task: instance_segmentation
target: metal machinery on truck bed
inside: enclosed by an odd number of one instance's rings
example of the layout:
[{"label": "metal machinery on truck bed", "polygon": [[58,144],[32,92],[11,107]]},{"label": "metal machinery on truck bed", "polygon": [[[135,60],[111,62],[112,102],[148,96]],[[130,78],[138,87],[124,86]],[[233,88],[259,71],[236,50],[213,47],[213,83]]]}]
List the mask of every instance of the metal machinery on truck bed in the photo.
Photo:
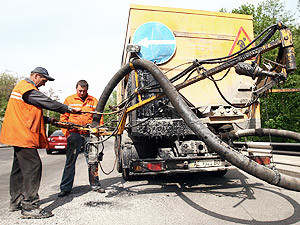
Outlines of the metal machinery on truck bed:
[{"label": "metal machinery on truck bed", "polygon": [[[84,112],[94,114],[91,127],[81,127],[90,131],[91,137],[88,162],[92,169],[97,167],[103,156],[103,142],[114,136],[117,170],[122,173],[125,180],[129,180],[135,175],[145,174],[202,172],[209,171],[219,175],[224,175],[231,164],[244,171],[268,183],[300,192],[300,180],[278,172],[275,166],[270,166],[270,155],[254,154],[258,152],[235,148],[232,141],[241,137],[254,136],[279,136],[300,141],[300,134],[293,131],[259,128],[259,97],[274,86],[285,82],[289,74],[296,70],[296,61],[291,30],[280,22],[267,28],[251,41],[252,21],[249,16],[188,10],[140,6],[132,6],[130,10],[122,66],[104,88],[94,112]],[[111,95],[118,85],[118,102],[106,112],[105,107]],[[118,114],[117,120],[111,119],[103,126],[99,126],[101,116]],[[278,50],[273,60],[267,59],[265,53],[274,49]],[[280,37],[274,41],[274,35],[279,33]]]},{"label": "metal machinery on truck bed", "polygon": [[[91,137],[88,163],[95,169],[102,158],[101,144],[110,137],[115,136],[115,148],[117,168],[125,180],[130,180],[134,175],[184,173],[209,171],[217,175],[224,175],[232,165],[271,184],[300,192],[300,180],[280,173],[274,167],[270,167],[270,154],[235,148],[232,141],[241,137],[261,135],[280,136],[300,141],[300,134],[290,131],[260,128],[259,97],[274,86],[285,82],[289,73],[296,71],[296,62],[291,31],[280,22],[269,27],[251,41],[253,30],[251,16],[189,10],[142,6],[131,6],[124,48],[122,66],[105,87],[99,99],[90,128],[81,128],[90,130]],[[106,114],[112,115],[118,113],[118,118],[115,125],[99,126],[101,115]],[[105,105],[116,87],[118,87],[118,105],[110,106],[111,112],[104,112]],[[265,59],[263,53],[278,48],[276,60]],[[280,39],[271,41],[272,37],[279,32]],[[104,134],[109,136],[103,139]]]},{"label": "metal machinery on truck bed", "polygon": [[[122,173],[124,180],[130,180],[133,175],[167,173],[183,173],[209,171],[216,175],[224,175],[231,165],[216,153],[211,150],[206,144],[195,135],[178,114],[166,97],[162,96],[155,101],[139,107],[139,103],[158,95],[163,91],[149,72],[142,69],[134,69],[119,85],[117,90],[119,103],[123,101],[134,94],[138,89],[151,86],[156,87],[137,95],[130,101],[130,105],[136,108],[128,114],[124,133],[116,136],[115,150],[118,157],[118,171]],[[151,59],[166,75],[170,79],[183,70],[177,66],[189,62],[198,63],[194,59],[201,60],[209,58],[219,58],[239,50],[253,39],[252,16],[233,14],[201,11],[147,6],[131,5],[123,54],[122,66],[135,57],[147,57],[146,53],[141,53],[141,48],[147,51],[160,51],[153,48],[166,47],[170,42],[160,43],[152,40],[159,41],[164,34],[155,38],[155,32],[161,32],[153,28],[148,35],[147,30],[142,31],[141,36],[145,35],[148,44],[135,39],[145,40],[143,37],[134,37],[144,24],[153,23],[163,24],[171,30],[174,35],[176,43],[175,53],[165,62],[159,63],[161,53]],[[200,119],[215,134],[232,146],[232,140],[227,133],[237,129],[260,128],[260,118],[259,103],[257,102],[246,108],[238,108],[230,105],[222,99],[214,84],[211,80],[207,79],[180,90],[180,93]],[[215,80],[222,79],[218,86],[224,96],[233,104],[242,106],[252,101],[252,90],[257,82],[249,77],[239,76],[232,70],[214,76]],[[256,159],[267,165],[270,161],[270,154]],[[183,77],[173,82],[175,86],[189,79],[189,77]],[[213,66],[208,65],[207,70]]]}]

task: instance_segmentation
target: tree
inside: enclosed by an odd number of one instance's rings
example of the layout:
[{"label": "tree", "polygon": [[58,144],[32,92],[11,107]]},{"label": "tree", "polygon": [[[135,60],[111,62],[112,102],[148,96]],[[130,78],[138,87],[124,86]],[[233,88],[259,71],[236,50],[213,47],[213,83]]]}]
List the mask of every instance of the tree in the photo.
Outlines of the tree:
[{"label": "tree", "polygon": [[[300,113],[299,115],[300,107],[300,92],[295,93],[277,93],[269,94],[260,99],[261,103],[261,111],[262,127],[266,128],[283,129],[300,132]],[[256,36],[268,27],[280,21],[292,30],[294,46],[296,54],[300,52],[300,28],[294,17],[295,14],[290,11],[287,11],[283,2],[279,0],[266,0],[259,3],[256,7],[252,4],[245,4],[231,11],[232,13],[247,14],[253,16],[254,35]],[[300,67],[293,74],[288,76],[287,82],[282,86],[285,88],[300,88]],[[275,50],[265,54],[264,58],[268,58],[274,61],[277,54]],[[300,57],[296,57],[296,64],[299,65],[300,61]],[[300,13],[300,0],[298,0],[298,4],[297,5]],[[225,8],[220,10],[224,12],[228,12]],[[279,34],[273,38],[279,38]],[[277,138],[279,142],[284,140]]]},{"label": "tree", "polygon": [[16,83],[21,79],[17,77],[10,74],[6,72],[3,73],[0,73],[0,125],[2,125],[3,120],[5,112],[10,95]]},{"label": "tree", "polygon": [[293,26],[295,22],[295,13],[285,9],[285,3],[280,0],[267,0],[260,2],[256,7],[252,4],[246,4],[242,5],[238,8],[231,11],[233,13],[252,15],[253,16],[254,36],[256,36],[261,33],[264,29],[271,25],[275,24],[279,21],[282,21],[281,22],[289,27]]},{"label": "tree", "polygon": [[[111,106],[116,106],[117,102],[117,92],[118,91],[114,90],[108,100],[105,106],[104,111],[105,112],[111,112],[110,107]],[[117,120],[117,114],[113,114],[109,115],[104,115],[104,123],[105,123],[107,127],[113,127],[117,124],[113,124],[115,123],[113,122]]]}]

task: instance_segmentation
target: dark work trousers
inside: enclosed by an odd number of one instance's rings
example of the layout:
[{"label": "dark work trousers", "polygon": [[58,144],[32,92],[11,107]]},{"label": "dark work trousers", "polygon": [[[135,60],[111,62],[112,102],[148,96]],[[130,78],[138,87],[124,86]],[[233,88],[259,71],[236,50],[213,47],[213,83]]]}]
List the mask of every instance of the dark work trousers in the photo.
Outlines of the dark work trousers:
[{"label": "dark work trousers", "polygon": [[14,156],[12,168],[10,178],[10,184],[11,206],[14,207],[21,205],[23,210],[31,210],[39,207],[39,197],[38,192],[40,185],[42,170],[42,163],[38,153],[37,149],[14,147]]},{"label": "dark work trousers", "polygon": [[71,133],[69,137],[67,138],[66,159],[65,166],[60,186],[60,190],[70,192],[72,188],[74,180],[75,174],[75,167],[76,161],[82,145],[83,143],[83,139],[79,133]]},{"label": "dark work trousers", "polygon": [[[75,175],[75,166],[77,158],[81,148],[82,145],[84,149],[84,154],[86,158],[88,157],[86,148],[88,147],[87,143],[88,143],[90,139],[90,135],[81,135],[78,133],[71,133],[67,140],[66,157],[66,161],[64,170],[61,183],[60,186],[60,190],[69,192],[72,189]],[[98,175],[98,167],[95,169],[91,169],[90,165],[89,167],[89,180],[91,187],[92,190],[96,190],[100,188],[101,188]]]}]

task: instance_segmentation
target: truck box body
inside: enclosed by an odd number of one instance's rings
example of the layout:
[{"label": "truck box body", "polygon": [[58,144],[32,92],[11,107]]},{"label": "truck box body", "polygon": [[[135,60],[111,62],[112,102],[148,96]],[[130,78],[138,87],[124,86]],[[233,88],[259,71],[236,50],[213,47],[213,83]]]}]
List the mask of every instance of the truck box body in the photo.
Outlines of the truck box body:
[{"label": "truck box body", "polygon": [[[142,24],[152,21],[156,21],[164,24],[172,30],[176,39],[176,51],[173,57],[169,61],[164,64],[159,66],[162,71],[167,71],[172,68],[181,64],[198,59],[200,60],[228,56],[241,27],[252,41],[253,37],[253,23],[252,16],[247,15],[183,9],[135,5],[131,5],[130,9],[122,63],[124,64],[129,61],[125,46],[130,43],[135,32]],[[219,111],[223,110],[218,107],[228,105],[220,96],[213,83],[206,79],[180,90],[180,91],[187,99],[206,113],[212,114],[213,110],[215,115],[211,115],[206,119],[212,123],[218,123],[221,121],[233,121],[240,124],[243,128],[260,128],[260,117],[259,106],[255,105],[254,115],[247,115],[244,113],[233,114],[229,109],[220,119]],[[237,75],[232,68],[228,76],[218,83],[220,89],[225,97],[231,102],[235,104],[245,104],[249,99],[252,86],[254,82],[251,78]],[[184,67],[179,67],[165,74],[170,78],[182,71]],[[221,78],[225,72],[216,75],[215,79]],[[235,46],[235,50],[239,50],[239,46]],[[184,81],[181,79],[176,83]]]},{"label": "truck box body", "polygon": [[[166,98],[162,98],[141,108],[129,113],[127,120],[128,127],[127,131],[116,138],[116,150],[118,157],[118,169],[125,179],[129,179],[132,175],[147,174],[214,171],[223,176],[231,165],[209,149],[202,140],[199,140],[178,115]],[[173,55],[166,62],[159,64],[159,68],[165,73],[169,80],[187,67],[186,63],[191,62],[196,59],[200,60],[223,57],[239,50],[239,45],[249,43],[253,38],[253,25],[252,16],[217,12],[149,6],[131,5],[130,9],[122,61],[122,65],[128,63],[132,57],[137,56],[127,51],[127,46],[133,43],[134,34],[143,24],[151,22],[158,22],[168,27],[172,32],[176,41],[176,49]],[[235,108],[229,105],[222,99],[213,82],[208,79],[205,79],[181,89],[180,92],[201,115],[200,119],[218,135],[239,128],[260,128],[260,121],[259,104],[255,104],[246,109]],[[237,75],[232,68],[226,77],[217,83],[223,95],[232,103],[243,105],[250,101],[251,91],[254,82],[251,78]],[[147,71],[137,70],[130,73],[118,86],[118,103],[133,94],[137,87],[156,84],[153,78]],[[158,93],[161,89],[157,88],[150,93],[144,93],[132,100],[131,106]],[[220,79],[225,75],[225,71],[215,75],[213,79]],[[175,85],[184,81],[185,77],[173,83]],[[205,69],[214,67],[209,65]]]}]

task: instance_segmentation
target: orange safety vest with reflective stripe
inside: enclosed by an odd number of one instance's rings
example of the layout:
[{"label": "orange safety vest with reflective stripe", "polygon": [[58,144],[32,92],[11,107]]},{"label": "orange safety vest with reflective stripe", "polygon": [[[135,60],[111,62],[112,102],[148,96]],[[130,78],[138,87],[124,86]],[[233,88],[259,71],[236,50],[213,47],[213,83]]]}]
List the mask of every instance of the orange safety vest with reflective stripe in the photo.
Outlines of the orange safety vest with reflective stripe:
[{"label": "orange safety vest with reflective stripe", "polygon": [[21,80],[14,88],[9,99],[9,100],[4,118],[3,124],[1,129],[0,142],[8,145],[27,148],[48,148],[48,141],[46,137],[45,131],[45,127],[42,108],[37,107],[33,105],[25,103],[22,97],[25,92],[32,90],[39,90],[34,85],[30,83],[25,80]]},{"label": "orange safety vest with reflective stripe", "polygon": [[[75,94],[70,96],[65,99],[64,104],[65,104],[75,109],[81,109],[82,112],[88,112],[95,111],[98,101],[95,97],[88,95],[84,102],[83,101],[78,95],[77,93]],[[88,124],[91,124],[93,119],[93,114],[89,113],[73,114],[67,113],[60,115],[60,121],[63,122],[69,122],[84,126]],[[86,133],[83,131],[79,131],[75,129],[69,131],[66,129],[62,128],[61,130],[67,138],[70,134],[70,132],[82,133]],[[104,124],[103,123],[103,115],[101,118],[100,125]]]}]

